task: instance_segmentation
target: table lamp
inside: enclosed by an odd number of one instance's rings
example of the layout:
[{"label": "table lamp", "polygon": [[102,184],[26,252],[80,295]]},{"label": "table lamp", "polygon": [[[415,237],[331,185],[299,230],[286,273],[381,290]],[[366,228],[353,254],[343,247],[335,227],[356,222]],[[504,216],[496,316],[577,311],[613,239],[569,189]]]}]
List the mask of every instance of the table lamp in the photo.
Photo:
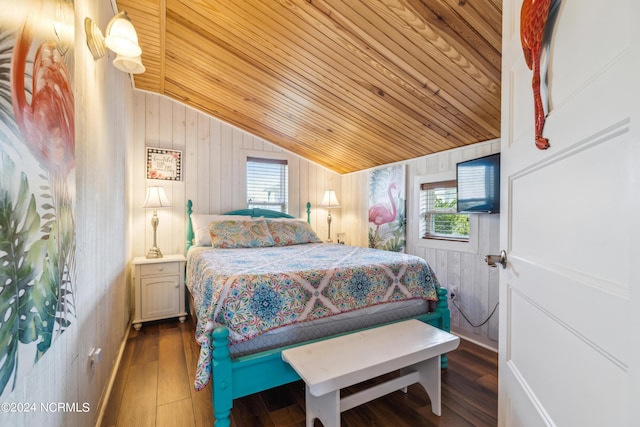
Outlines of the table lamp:
[{"label": "table lamp", "polygon": [[328,214],[327,218],[328,228],[328,237],[327,241],[331,243],[331,223],[332,219],[331,214],[331,208],[339,208],[340,206],[338,199],[334,190],[326,190],[324,194],[323,198],[319,206],[328,208]]},{"label": "table lamp", "polygon": [[157,246],[157,229],[159,222],[157,214],[157,208],[170,207],[171,205],[166,195],[164,188],[159,186],[152,186],[147,188],[146,198],[143,207],[146,208],[153,208],[154,210],[151,222],[153,229],[153,244],[146,256],[146,258],[162,258],[163,256],[161,251]]}]

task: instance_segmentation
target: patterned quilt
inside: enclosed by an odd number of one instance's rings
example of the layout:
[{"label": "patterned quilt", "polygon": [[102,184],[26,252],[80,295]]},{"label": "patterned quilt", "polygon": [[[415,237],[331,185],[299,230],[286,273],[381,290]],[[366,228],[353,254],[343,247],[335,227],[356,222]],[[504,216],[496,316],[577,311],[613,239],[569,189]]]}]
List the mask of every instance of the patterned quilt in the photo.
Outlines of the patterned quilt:
[{"label": "patterned quilt", "polygon": [[211,356],[210,332],[220,324],[229,328],[231,344],[242,342],[279,327],[312,320],[383,303],[413,299],[437,300],[436,289],[438,282],[430,267],[421,257],[404,254],[335,244],[313,243],[279,247],[236,249],[214,249],[210,247],[192,247],[188,253],[187,274],[187,285],[194,299],[198,321],[196,335],[201,347],[195,386],[199,391],[209,381]]}]

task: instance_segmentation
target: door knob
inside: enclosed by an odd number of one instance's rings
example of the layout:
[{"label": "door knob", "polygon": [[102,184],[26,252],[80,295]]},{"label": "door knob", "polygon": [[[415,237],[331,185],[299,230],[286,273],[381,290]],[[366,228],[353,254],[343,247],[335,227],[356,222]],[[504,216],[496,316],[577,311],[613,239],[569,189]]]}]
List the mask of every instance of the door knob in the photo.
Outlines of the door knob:
[{"label": "door knob", "polygon": [[497,267],[497,263],[501,264],[504,270],[505,268],[506,270],[507,262],[507,256],[506,251],[502,250],[499,255],[486,255],[484,259],[487,264],[492,267]]}]

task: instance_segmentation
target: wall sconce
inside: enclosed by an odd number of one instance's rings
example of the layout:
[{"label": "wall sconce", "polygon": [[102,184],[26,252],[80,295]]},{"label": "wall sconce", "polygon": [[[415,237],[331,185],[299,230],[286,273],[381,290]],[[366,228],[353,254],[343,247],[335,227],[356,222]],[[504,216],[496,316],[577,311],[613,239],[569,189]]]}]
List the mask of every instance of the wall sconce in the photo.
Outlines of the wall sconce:
[{"label": "wall sconce", "polygon": [[319,206],[328,208],[328,214],[327,218],[328,228],[328,237],[327,241],[332,243],[331,236],[331,221],[332,223],[331,210],[333,208],[339,208],[340,206],[338,199],[334,190],[326,190],[324,194],[323,198]]},{"label": "wall sconce", "polygon": [[109,22],[106,31],[106,38],[102,33],[95,23],[91,18],[85,18],[85,29],[87,45],[93,56],[94,60],[102,58],[106,53],[107,48],[117,54],[113,64],[115,67],[124,72],[134,74],[144,73],[145,69],[140,56],[142,51],[138,43],[138,39],[136,31],[131,21],[126,12],[122,11],[115,15]]}]

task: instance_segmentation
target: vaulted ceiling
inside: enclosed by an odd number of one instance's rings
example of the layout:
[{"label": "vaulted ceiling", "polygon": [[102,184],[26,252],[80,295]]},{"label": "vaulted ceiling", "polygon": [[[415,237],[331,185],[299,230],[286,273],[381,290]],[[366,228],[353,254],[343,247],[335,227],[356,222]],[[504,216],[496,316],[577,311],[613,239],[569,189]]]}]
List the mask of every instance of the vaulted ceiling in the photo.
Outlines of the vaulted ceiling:
[{"label": "vaulted ceiling", "polygon": [[138,32],[146,73],[134,76],[136,88],[165,95],[236,126],[339,173],[348,173],[499,137],[500,123],[501,36],[502,0],[117,0],[118,9],[127,11]]}]

